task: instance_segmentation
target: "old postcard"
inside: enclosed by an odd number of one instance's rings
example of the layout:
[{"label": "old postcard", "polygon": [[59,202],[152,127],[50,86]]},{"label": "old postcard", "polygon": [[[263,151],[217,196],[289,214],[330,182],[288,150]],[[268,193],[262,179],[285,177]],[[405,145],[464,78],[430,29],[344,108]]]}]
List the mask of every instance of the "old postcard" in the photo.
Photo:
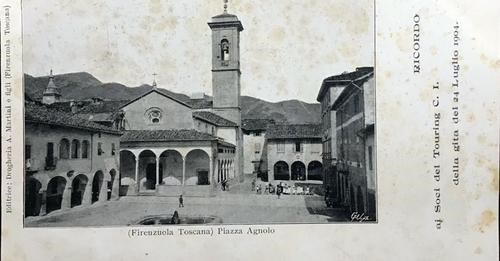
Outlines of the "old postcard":
[{"label": "old postcard", "polygon": [[498,104],[500,77],[500,25],[496,18],[500,4],[462,1],[311,1],[213,0],[208,1],[136,0],[113,1],[1,0],[2,144],[2,260],[265,260],[303,260],[311,258],[349,260],[498,260]]}]

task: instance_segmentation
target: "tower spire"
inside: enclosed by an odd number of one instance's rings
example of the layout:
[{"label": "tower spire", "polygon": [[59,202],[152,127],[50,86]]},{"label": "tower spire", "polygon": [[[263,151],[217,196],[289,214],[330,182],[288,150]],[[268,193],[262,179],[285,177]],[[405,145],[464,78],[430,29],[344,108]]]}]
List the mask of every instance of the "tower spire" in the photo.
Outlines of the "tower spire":
[{"label": "tower spire", "polygon": [[228,4],[228,0],[224,0],[224,13],[227,13]]},{"label": "tower spire", "polygon": [[57,86],[55,85],[53,71],[51,68],[49,76],[49,81],[45,90],[44,89],[42,101],[45,104],[51,104],[57,102],[59,102],[61,95],[59,91]]}]

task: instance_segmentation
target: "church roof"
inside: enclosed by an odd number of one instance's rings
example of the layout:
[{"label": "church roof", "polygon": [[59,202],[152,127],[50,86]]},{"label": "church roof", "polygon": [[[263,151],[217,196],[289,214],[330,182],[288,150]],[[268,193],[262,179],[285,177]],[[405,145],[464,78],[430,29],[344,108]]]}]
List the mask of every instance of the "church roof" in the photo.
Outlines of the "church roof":
[{"label": "church roof", "polygon": [[287,124],[285,125],[271,125],[268,129],[266,136],[267,139],[312,139],[310,138],[317,139],[321,139],[322,135],[321,134],[321,125],[315,124],[299,124],[291,125]]},{"label": "church roof", "polygon": [[205,111],[196,111],[194,112],[193,113],[193,117],[206,121],[215,125],[219,127],[237,127],[237,124],[218,115],[211,112]]},{"label": "church roof", "polygon": [[72,128],[88,130],[93,131],[99,131],[118,135],[122,133],[109,127],[99,124],[93,122],[85,119],[79,115],[53,109],[47,107],[47,106],[40,104],[36,102],[25,102],[25,121],[28,122],[45,124]]},{"label": "church roof", "polygon": [[168,130],[132,130],[124,131],[124,135],[120,138],[122,142],[132,142],[155,141],[214,141],[218,138],[207,133],[200,132],[193,129],[170,129]]},{"label": "church roof", "polygon": [[243,120],[242,121],[242,129],[246,130],[247,131],[263,131],[267,129],[269,125],[273,124],[276,122],[272,119],[245,119]]},{"label": "church roof", "polygon": [[146,96],[153,92],[155,92],[174,101],[178,102],[178,103],[190,108],[192,108],[190,104],[188,104],[188,101],[184,101],[184,100],[174,96],[169,91],[157,88],[154,88],[142,94],[126,103],[120,106],[118,109],[122,108]]}]

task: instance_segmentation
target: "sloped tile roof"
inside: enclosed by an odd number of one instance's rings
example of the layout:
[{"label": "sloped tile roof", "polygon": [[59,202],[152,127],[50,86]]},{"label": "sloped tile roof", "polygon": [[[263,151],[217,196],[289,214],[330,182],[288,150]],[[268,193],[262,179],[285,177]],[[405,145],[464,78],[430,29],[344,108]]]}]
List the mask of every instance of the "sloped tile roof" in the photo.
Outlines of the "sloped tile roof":
[{"label": "sloped tile roof", "polygon": [[295,125],[270,125],[266,134],[266,139],[289,139],[312,138],[321,138],[321,125],[315,124],[299,124]]},{"label": "sloped tile roof", "polygon": [[369,74],[374,72],[374,68],[372,67],[358,67],[355,71],[343,73],[341,74],[331,76],[324,79],[321,86],[317,99],[317,101],[320,101],[323,96],[328,88],[341,84],[345,85],[362,77]]},{"label": "sloped tile roof", "polygon": [[203,109],[212,108],[213,104],[213,101],[205,98],[203,99],[192,99],[188,102],[192,107],[194,109]]},{"label": "sloped tile roof", "polygon": [[95,103],[91,103],[87,105],[85,105],[80,109],[76,112],[84,114],[103,113],[113,113],[117,111],[120,107],[128,102],[127,100],[120,100],[116,101],[103,101]]},{"label": "sloped tile roof", "polygon": [[180,130],[173,129],[168,130],[132,130],[124,131],[124,135],[121,137],[121,141],[124,142],[152,141],[208,141],[217,140],[217,138],[207,133],[203,133],[192,129],[178,129]]},{"label": "sloped tile roof", "polygon": [[39,103],[35,102],[25,102],[25,122],[31,122],[59,126],[80,129],[95,131],[100,131],[120,135],[121,132],[109,127],[87,120],[79,115],[53,109]]},{"label": "sloped tile roof", "polygon": [[242,129],[249,131],[262,131],[267,129],[269,125],[273,124],[276,122],[272,119],[246,119],[242,120]]},{"label": "sloped tile roof", "polygon": [[237,124],[218,115],[211,112],[205,111],[196,111],[194,112],[193,113],[193,117],[203,120],[204,120],[213,124],[220,127],[235,127],[238,125]]},{"label": "sloped tile roof", "polygon": [[234,147],[232,148],[237,147],[233,144],[225,141],[219,140],[218,140],[218,144],[223,146],[230,147]]}]

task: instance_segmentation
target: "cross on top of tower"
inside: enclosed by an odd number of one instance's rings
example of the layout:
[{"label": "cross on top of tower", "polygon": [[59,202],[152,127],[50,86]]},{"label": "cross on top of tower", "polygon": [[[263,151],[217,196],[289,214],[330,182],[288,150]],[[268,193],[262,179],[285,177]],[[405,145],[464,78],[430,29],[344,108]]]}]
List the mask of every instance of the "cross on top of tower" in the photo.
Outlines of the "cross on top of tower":
[{"label": "cross on top of tower", "polygon": [[228,0],[224,0],[224,13],[227,13],[228,4]]},{"label": "cross on top of tower", "polygon": [[156,78],[156,77],[158,74],[157,73],[153,73],[152,76],[153,76],[153,80],[152,87],[155,88],[157,87]]}]

